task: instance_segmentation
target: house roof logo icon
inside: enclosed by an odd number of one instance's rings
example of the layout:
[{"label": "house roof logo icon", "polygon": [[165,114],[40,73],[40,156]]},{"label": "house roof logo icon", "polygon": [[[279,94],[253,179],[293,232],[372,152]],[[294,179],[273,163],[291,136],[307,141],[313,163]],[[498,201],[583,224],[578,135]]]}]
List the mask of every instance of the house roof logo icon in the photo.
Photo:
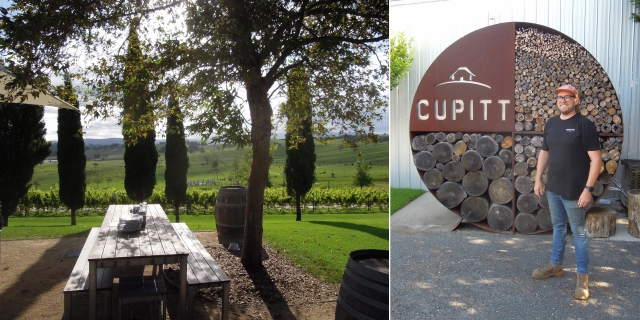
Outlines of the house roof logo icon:
[{"label": "house roof logo icon", "polygon": [[[460,67],[455,71],[453,72],[449,78],[452,81],[448,81],[436,84],[434,87],[443,85],[456,84],[466,84],[477,85],[485,87],[491,89],[489,85],[483,83],[472,81],[472,77],[475,76],[467,67]],[[468,80],[464,80],[464,75],[468,76]],[[455,80],[456,76],[459,76],[459,80]]]}]

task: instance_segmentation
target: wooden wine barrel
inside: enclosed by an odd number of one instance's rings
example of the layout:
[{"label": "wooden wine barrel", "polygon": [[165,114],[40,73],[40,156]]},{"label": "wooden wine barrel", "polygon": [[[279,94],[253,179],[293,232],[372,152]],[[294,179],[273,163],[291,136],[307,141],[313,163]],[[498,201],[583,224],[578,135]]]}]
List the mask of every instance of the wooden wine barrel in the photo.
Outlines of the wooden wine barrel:
[{"label": "wooden wine barrel", "polygon": [[358,250],[350,253],[343,276],[337,300],[335,315],[335,320],[358,319],[389,319],[389,250]]},{"label": "wooden wine barrel", "polygon": [[244,230],[246,202],[246,188],[242,186],[225,186],[219,188],[216,201],[214,214],[215,214],[216,227],[218,236],[218,241],[226,247],[231,243],[238,243],[240,246],[243,242],[244,236]]}]

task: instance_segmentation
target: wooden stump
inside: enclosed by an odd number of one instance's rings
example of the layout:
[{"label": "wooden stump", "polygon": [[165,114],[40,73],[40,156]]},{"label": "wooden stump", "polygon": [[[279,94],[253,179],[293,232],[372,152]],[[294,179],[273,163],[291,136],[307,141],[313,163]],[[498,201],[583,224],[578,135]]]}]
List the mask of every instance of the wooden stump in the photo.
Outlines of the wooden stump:
[{"label": "wooden stump", "polygon": [[606,238],[615,235],[616,227],[616,214],[614,210],[604,208],[594,207],[587,211],[585,218],[586,233],[589,238]]},{"label": "wooden stump", "polygon": [[629,229],[629,234],[636,238],[640,237],[640,189],[634,189],[627,192],[628,215]]}]

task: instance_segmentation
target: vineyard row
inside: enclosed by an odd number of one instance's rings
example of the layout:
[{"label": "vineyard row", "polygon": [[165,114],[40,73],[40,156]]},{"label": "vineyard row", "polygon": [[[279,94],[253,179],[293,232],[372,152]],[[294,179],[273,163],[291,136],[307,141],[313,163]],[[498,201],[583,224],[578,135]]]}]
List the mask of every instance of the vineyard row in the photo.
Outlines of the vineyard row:
[{"label": "vineyard row", "polygon": [[[389,193],[387,189],[371,188],[342,188],[326,189],[314,188],[301,199],[301,205],[305,207],[337,207],[345,209],[356,208],[376,208],[383,210],[388,208]],[[31,215],[34,211],[38,214],[49,214],[55,212],[69,210],[60,202],[59,189],[53,188],[48,191],[30,190],[26,196],[22,198],[17,209],[16,215]],[[129,198],[124,190],[98,190],[87,188],[85,195],[85,203],[84,208],[95,209],[105,211],[110,204],[136,204]],[[218,189],[208,190],[188,189],[187,194],[187,202],[181,206],[188,213],[193,210],[214,210]],[[288,196],[284,187],[277,187],[265,189],[264,209],[290,208],[295,206],[295,198]],[[150,203],[157,203],[166,209],[172,208],[163,191],[156,190],[146,201]]]}]

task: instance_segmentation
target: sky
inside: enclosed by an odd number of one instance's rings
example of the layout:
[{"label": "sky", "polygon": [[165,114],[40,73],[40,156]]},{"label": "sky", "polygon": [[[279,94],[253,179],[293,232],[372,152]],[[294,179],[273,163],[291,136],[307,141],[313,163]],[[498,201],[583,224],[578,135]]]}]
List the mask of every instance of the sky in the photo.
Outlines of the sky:
[{"label": "sky", "polygon": [[[101,120],[93,120],[83,115],[81,117],[83,125],[85,139],[95,139],[118,138],[122,138],[121,128],[118,124],[117,119],[112,118]],[[44,119],[47,131],[46,140],[51,141],[57,140],[57,107],[45,107],[45,112]],[[375,132],[379,134],[389,133],[389,114],[387,109],[381,121],[375,122]],[[54,77],[52,80],[52,85],[57,86],[63,83],[62,77]],[[276,98],[271,101],[274,111],[274,115],[277,111],[277,108],[280,103]],[[8,8],[12,1],[0,0],[0,7]],[[276,132],[279,137],[284,135],[283,128],[277,128]],[[199,135],[191,135],[187,139],[195,140],[199,140]],[[248,108],[243,109],[245,109],[243,113],[248,120],[249,118]],[[157,139],[164,139],[159,134]],[[81,105],[81,111],[84,109]]]}]

